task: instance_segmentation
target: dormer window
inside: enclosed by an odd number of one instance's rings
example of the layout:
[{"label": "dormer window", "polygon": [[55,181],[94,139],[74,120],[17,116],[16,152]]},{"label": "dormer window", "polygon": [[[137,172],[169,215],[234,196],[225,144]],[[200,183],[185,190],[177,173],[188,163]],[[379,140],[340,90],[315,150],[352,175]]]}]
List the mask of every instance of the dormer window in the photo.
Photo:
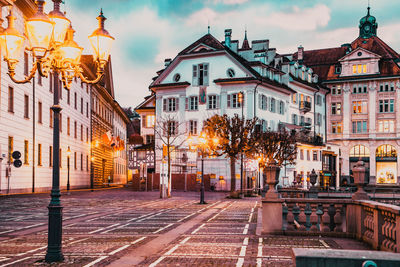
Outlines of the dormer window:
[{"label": "dormer window", "polygon": [[335,68],[335,74],[340,74],[341,72],[341,66],[340,65],[336,65]]},{"label": "dormer window", "polygon": [[353,67],[353,74],[362,74],[367,73],[367,65],[365,64],[354,64]]}]

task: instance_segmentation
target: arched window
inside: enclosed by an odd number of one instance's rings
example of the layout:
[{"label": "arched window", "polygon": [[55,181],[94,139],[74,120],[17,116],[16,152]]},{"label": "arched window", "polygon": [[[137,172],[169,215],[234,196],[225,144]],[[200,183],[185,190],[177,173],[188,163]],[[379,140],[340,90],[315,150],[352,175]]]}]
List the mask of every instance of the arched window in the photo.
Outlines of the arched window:
[{"label": "arched window", "polygon": [[350,157],[368,157],[370,156],[370,152],[368,148],[366,146],[362,145],[356,145],[352,147],[350,151]]},{"label": "arched window", "polygon": [[397,157],[397,152],[394,146],[386,144],[379,146],[376,150],[376,157]]}]

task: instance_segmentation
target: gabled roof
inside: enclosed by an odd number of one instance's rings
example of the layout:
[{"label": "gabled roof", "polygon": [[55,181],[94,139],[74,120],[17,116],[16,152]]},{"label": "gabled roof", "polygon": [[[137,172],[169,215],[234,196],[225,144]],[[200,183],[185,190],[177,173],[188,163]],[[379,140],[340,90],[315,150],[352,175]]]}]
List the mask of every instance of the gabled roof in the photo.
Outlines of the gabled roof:
[{"label": "gabled roof", "polygon": [[137,106],[134,110],[147,109],[152,110],[150,109],[155,109],[155,94],[153,94],[149,96],[146,96],[144,101]]},{"label": "gabled roof", "polygon": [[[370,58],[371,58],[370,55],[371,55],[377,58],[381,58],[381,56],[377,54],[367,50],[361,47],[358,47],[352,51],[344,56],[337,61],[345,61],[346,59],[347,58],[354,54],[362,51],[367,54],[367,57]],[[364,57],[365,59],[365,56],[363,56]],[[362,59],[363,59],[363,58],[359,58]]]},{"label": "gabled roof", "polygon": [[[224,50],[225,47],[214,37],[210,34],[207,34],[205,35],[193,43],[177,54],[180,55],[186,54],[190,52],[192,53],[197,53],[192,50],[203,43],[205,45],[216,50]],[[198,54],[198,52],[204,52],[202,51],[197,51]]]}]

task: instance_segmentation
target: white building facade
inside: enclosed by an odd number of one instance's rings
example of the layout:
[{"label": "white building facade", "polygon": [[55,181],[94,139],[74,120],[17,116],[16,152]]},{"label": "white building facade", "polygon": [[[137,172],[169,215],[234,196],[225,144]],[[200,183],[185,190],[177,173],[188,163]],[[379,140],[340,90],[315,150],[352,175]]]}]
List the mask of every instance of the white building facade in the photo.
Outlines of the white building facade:
[{"label": "white building facade", "polygon": [[[231,30],[225,30],[225,42],[220,42],[211,35],[207,34],[183,50],[172,60],[167,60],[165,69],[158,73],[159,75],[150,86],[156,98],[155,115],[158,123],[168,118],[173,120],[172,126],[176,136],[175,145],[179,145],[179,151],[185,154],[187,163],[198,161],[196,154],[188,151],[187,139],[189,135],[194,136],[199,135],[206,119],[216,114],[232,116],[236,114],[248,119],[257,117],[262,129],[278,130],[280,126],[295,130],[304,130],[304,137],[301,141],[299,149],[303,143],[308,145],[310,151],[317,151],[318,157],[314,160],[305,161],[294,166],[287,166],[281,173],[280,185],[292,185],[296,175],[301,173],[305,184],[308,174],[314,169],[317,173],[322,171],[322,152],[326,136],[325,131],[325,96],[328,90],[318,83],[318,77],[308,68],[292,60],[291,56],[278,55],[274,48],[270,48],[268,40],[253,40],[251,48],[246,36],[241,49],[236,40],[231,40]],[[230,190],[230,182],[229,159],[221,158],[206,159],[204,164],[205,172],[215,178],[213,182],[217,190]],[[258,166],[246,160],[244,182],[256,176]],[[161,136],[156,136],[156,172],[158,173],[163,154],[158,148],[162,147]],[[181,172],[190,171],[182,164],[172,164],[172,172]],[[240,179],[240,159],[236,165],[236,179]],[[240,103],[238,95],[244,93],[244,103]],[[177,152],[174,159],[179,161],[180,156]],[[240,182],[236,182],[237,187],[240,188]]]}]

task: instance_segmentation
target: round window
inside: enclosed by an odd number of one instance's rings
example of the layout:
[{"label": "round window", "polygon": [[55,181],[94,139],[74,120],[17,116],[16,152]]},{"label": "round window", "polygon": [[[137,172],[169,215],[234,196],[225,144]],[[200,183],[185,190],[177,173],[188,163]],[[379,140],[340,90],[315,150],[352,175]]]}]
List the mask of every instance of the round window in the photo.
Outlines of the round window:
[{"label": "round window", "polygon": [[357,55],[360,56],[362,55],[362,52],[358,52]]},{"label": "round window", "polygon": [[179,73],[178,73],[174,75],[173,78],[174,82],[179,82],[181,77]]},{"label": "round window", "polygon": [[227,73],[228,77],[232,78],[235,77],[235,71],[231,68],[230,67],[227,71]]}]

